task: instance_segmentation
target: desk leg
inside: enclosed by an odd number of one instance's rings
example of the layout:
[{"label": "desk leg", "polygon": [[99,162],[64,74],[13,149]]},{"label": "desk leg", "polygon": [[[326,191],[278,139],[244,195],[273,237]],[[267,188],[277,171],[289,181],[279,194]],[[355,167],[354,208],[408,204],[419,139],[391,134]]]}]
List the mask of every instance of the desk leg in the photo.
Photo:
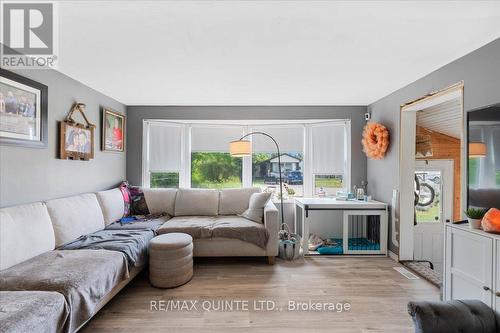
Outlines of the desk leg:
[{"label": "desk leg", "polygon": [[306,214],[306,210],[302,209],[302,228],[303,236],[302,234],[303,248],[303,254],[306,255],[309,253],[308,247],[309,231],[309,215],[311,214]]},{"label": "desk leg", "polygon": [[348,241],[349,223],[349,215],[347,211],[343,211],[343,254],[348,254]]},{"label": "desk leg", "polygon": [[388,214],[387,210],[382,213],[381,212],[380,219],[381,236],[380,245],[381,243],[380,249],[382,253],[383,254],[388,255],[387,241],[388,239]]}]

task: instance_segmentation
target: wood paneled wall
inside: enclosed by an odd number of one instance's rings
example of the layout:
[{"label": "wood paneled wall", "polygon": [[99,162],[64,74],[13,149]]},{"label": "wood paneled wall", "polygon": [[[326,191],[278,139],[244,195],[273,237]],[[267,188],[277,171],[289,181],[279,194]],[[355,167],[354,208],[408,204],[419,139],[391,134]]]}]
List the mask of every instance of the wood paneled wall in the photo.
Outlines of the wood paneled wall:
[{"label": "wood paneled wall", "polygon": [[460,220],[461,212],[460,214],[461,194],[461,144],[460,139],[455,138],[438,132],[434,132],[419,126],[417,126],[417,134],[426,134],[431,136],[431,143],[433,156],[427,157],[417,158],[417,160],[454,160],[454,202],[453,219],[456,221]]}]

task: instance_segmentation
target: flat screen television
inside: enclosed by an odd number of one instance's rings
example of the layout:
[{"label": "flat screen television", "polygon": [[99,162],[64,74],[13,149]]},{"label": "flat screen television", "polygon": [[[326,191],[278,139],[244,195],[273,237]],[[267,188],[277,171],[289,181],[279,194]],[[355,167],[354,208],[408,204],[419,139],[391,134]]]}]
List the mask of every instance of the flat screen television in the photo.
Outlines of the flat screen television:
[{"label": "flat screen television", "polygon": [[500,208],[500,104],[496,104],[491,106],[467,112],[467,129],[468,143],[467,147],[468,165],[467,171],[468,179],[468,207],[489,208]]}]

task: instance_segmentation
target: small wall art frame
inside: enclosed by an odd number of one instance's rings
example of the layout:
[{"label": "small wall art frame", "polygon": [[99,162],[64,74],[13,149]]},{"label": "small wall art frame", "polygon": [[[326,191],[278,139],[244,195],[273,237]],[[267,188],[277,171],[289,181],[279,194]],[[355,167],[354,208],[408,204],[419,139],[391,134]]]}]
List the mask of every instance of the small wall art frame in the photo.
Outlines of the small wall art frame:
[{"label": "small wall art frame", "polygon": [[48,140],[47,126],[48,90],[47,86],[40,83],[0,68],[0,144],[5,145],[20,146],[34,148],[46,148]]},{"label": "small wall art frame", "polygon": [[[59,123],[60,135],[60,159],[83,160],[87,161],[94,158],[94,131],[95,125],[90,123],[85,115],[84,110],[85,105],[82,103],[76,103],[65,120]],[[80,112],[87,124],[78,123],[72,119],[72,115],[75,112]]]},{"label": "small wall art frame", "polygon": [[111,152],[125,152],[125,135],[126,117],[124,114],[120,113],[108,108],[103,108],[102,115],[102,130],[101,147],[102,151]]}]

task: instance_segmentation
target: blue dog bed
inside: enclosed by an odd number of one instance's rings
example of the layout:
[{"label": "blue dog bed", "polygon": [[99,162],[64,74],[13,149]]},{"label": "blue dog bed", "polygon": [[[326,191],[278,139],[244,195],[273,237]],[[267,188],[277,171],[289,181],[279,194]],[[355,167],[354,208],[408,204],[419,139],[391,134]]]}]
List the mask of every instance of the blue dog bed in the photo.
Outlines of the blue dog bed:
[{"label": "blue dog bed", "polygon": [[[348,249],[353,251],[374,250],[380,250],[380,244],[372,242],[365,238],[350,238],[348,241]],[[343,239],[338,239],[332,238],[328,240],[332,243],[335,243],[335,245],[322,246],[317,249],[318,253],[324,255],[343,254]]]}]

